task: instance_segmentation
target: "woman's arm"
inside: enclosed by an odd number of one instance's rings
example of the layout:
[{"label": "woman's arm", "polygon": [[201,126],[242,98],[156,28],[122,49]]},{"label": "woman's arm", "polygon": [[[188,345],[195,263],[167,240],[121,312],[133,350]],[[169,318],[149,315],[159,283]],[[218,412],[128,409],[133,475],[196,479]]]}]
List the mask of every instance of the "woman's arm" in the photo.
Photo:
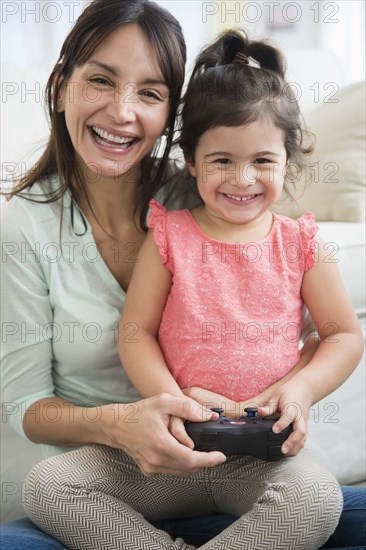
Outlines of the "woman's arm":
[{"label": "woman's arm", "polygon": [[[144,247],[145,253],[139,256],[136,273],[131,282],[131,286],[126,303],[126,314],[121,321],[120,342],[127,358],[126,364],[130,367],[131,377],[145,397],[156,395],[155,400],[145,400],[131,404],[114,404],[97,407],[80,407],[57,397],[49,397],[37,401],[27,409],[23,422],[24,430],[28,438],[35,442],[67,447],[96,443],[124,449],[147,471],[152,468],[158,468],[165,473],[168,461],[161,440],[169,449],[172,445],[171,436],[168,430],[170,421],[166,399],[160,395],[165,392],[180,399],[167,402],[171,405],[171,416],[175,410],[190,400],[184,397],[165,364],[164,359],[154,335],[157,331],[161,315],[158,311],[159,304],[163,309],[169,288],[170,274],[161,264],[159,252],[152,239]],[[138,329],[135,342],[131,342],[129,327],[131,323],[138,324]],[[173,469],[177,468],[182,476],[183,465],[179,462],[180,450],[174,443],[177,464]],[[188,436],[178,438],[187,445],[193,447]],[[197,420],[197,409],[201,412],[199,419],[202,420],[203,409],[197,405],[194,416]],[[146,426],[151,424],[151,437],[146,431]],[[153,429],[150,418],[154,418],[157,426]],[[192,457],[185,455],[181,459],[192,461]],[[183,469],[189,473],[190,464]],[[150,274],[147,279],[145,273]]]},{"label": "woman's arm", "polygon": [[[161,394],[151,398],[128,404],[111,404],[99,407],[88,408],[88,415],[85,414],[85,408],[76,406],[59,398],[51,398],[38,401],[27,410],[24,421],[25,432],[34,442],[73,447],[88,444],[103,444],[115,448],[122,449],[132,457],[145,475],[161,473],[183,476],[189,475],[205,467],[214,467],[226,460],[225,455],[217,451],[208,453],[193,451],[185,445],[181,445],[169,432],[170,418],[175,417],[201,422],[218,416],[186,397],[177,397],[166,394]],[[47,414],[57,409],[58,423],[47,421]],[[87,417],[93,419],[97,416],[99,421],[88,421]]]},{"label": "woman's arm", "polygon": [[14,197],[2,207],[2,223],[1,242],[3,251],[1,268],[2,278],[1,316],[3,328],[7,328],[6,338],[1,347],[1,376],[3,395],[3,401],[7,406],[8,415],[7,419],[20,435],[38,443],[68,447],[97,442],[98,432],[88,419],[96,417],[86,413],[86,408],[78,407],[55,396],[52,367],[53,358],[52,339],[45,327],[53,327],[55,323],[53,310],[51,303],[49,285],[40,253],[44,236],[41,229],[39,234],[37,225],[38,217],[45,216],[48,205],[32,205],[24,199]]},{"label": "woman's arm", "polygon": [[[172,276],[170,271],[162,265],[161,255],[150,231],[140,250],[137,263],[132,276],[121,318],[119,330],[119,343],[118,347],[122,363],[131,381],[143,397],[150,397],[164,392],[178,396],[182,396],[182,392],[170,372],[166,364],[161,350],[157,340],[158,331],[162,314],[171,285]],[[133,342],[128,337],[131,326],[136,327],[136,336]]]}]

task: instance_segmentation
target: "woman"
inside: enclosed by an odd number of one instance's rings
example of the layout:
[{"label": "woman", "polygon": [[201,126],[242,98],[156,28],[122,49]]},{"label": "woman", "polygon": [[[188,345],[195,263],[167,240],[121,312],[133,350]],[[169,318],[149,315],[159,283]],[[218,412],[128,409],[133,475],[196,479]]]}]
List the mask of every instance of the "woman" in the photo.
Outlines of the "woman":
[{"label": "woman", "polygon": [[[188,475],[204,467],[214,466],[225,460],[221,453],[193,453],[170,436],[167,427],[170,414],[199,421],[203,411],[193,400],[162,396],[141,401],[125,375],[118,359],[116,329],[137,252],[144,238],[145,222],[149,200],[158,194],[168,195],[163,184],[169,177],[168,156],[173,134],[175,116],[184,77],[185,45],[179,24],[169,13],[148,1],[95,0],[82,14],[66,40],[47,85],[51,135],[46,150],[37,165],[26,176],[3,210],[4,242],[17,243],[19,255],[8,253],[5,280],[8,298],[4,300],[3,320],[10,319],[25,328],[26,337],[9,338],[3,361],[5,399],[20,404],[17,430],[33,441],[43,445],[46,456],[94,442],[125,450],[145,474],[162,473]],[[61,546],[27,524],[26,531],[4,529],[2,540],[7,548],[24,548],[28,540],[36,549]],[[195,528],[195,519],[179,526],[165,525],[166,529],[184,536]],[[207,539],[214,535],[220,526],[216,520],[207,529]],[[221,528],[233,519],[220,517]],[[307,363],[305,352],[298,368]],[[34,251],[24,256],[24,249]],[[206,530],[201,523],[200,534]]]}]

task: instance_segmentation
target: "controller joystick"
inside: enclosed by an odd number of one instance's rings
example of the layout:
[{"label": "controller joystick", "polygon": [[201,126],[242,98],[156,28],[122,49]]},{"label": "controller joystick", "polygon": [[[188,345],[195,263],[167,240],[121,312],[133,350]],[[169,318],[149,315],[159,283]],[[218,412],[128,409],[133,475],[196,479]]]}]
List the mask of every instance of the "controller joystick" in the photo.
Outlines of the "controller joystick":
[{"label": "controller joystick", "polygon": [[223,417],[224,409],[220,407],[214,407],[209,410],[212,410],[214,412],[219,414],[219,418],[222,418]]},{"label": "controller joystick", "polygon": [[247,414],[248,419],[249,418],[258,416],[257,415],[258,409],[255,407],[248,407],[244,408],[244,410]]},{"label": "controller joystick", "polygon": [[209,452],[215,450],[223,452],[227,456],[234,454],[239,454],[248,455],[268,461],[275,461],[284,458],[281,448],[282,444],[289,436],[292,431],[292,425],[289,426],[279,433],[273,433],[272,428],[278,419],[272,416],[266,417],[261,417],[257,416],[257,407],[248,407],[243,410],[248,414],[237,419],[226,419],[223,408],[212,408],[211,411],[219,413],[219,418],[215,420],[210,420],[206,422],[196,422],[186,421],[185,425],[187,433],[194,442],[196,450]]}]

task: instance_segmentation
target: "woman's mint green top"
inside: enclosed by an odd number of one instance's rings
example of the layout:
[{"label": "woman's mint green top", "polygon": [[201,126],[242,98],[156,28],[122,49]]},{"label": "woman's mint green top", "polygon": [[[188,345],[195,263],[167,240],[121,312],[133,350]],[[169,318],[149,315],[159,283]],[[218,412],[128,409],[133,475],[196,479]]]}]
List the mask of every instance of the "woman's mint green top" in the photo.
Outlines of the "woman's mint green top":
[{"label": "woman's mint green top", "polygon": [[[99,254],[89,224],[85,226],[78,210],[74,207],[74,229],[71,222],[71,197],[67,193],[64,198],[62,232],[60,240],[60,201],[42,205],[16,196],[1,208],[2,228],[2,281],[1,288],[2,352],[2,392],[7,418],[18,432],[24,436],[22,419],[27,407],[41,398],[57,396],[78,405],[93,406],[117,402],[128,403],[138,399],[139,395],[130,382],[120,362],[117,347],[118,325],[125,298],[125,294]],[[123,250],[116,250],[116,254],[129,256],[132,262],[137,258],[132,243]],[[39,201],[44,199],[45,185],[34,184],[31,191]],[[51,421],[57,421],[57,411],[54,406],[45,412]],[[44,450],[46,455],[55,454],[65,449],[50,447]],[[58,186],[56,177],[49,185]]]}]

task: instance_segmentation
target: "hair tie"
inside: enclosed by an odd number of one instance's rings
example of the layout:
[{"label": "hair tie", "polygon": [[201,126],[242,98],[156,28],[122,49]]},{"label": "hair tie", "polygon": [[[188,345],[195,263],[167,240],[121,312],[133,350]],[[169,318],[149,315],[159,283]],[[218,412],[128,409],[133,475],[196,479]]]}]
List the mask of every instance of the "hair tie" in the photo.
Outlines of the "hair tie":
[{"label": "hair tie", "polygon": [[252,57],[245,54],[241,52],[237,52],[233,60],[234,63],[243,63],[248,65],[254,68],[256,68],[260,69],[261,67],[260,63]]}]

